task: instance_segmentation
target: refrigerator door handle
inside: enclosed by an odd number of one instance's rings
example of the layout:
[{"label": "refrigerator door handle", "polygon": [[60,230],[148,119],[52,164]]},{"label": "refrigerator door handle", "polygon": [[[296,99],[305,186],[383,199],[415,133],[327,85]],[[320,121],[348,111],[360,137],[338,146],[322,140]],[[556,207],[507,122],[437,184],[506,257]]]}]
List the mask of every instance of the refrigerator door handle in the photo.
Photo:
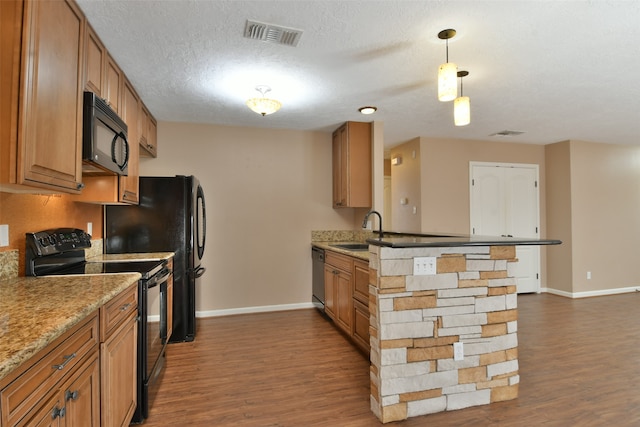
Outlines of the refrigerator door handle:
[{"label": "refrigerator door handle", "polygon": [[193,275],[194,278],[199,278],[203,275],[206,270],[206,268],[199,266],[189,271],[189,274]]}]

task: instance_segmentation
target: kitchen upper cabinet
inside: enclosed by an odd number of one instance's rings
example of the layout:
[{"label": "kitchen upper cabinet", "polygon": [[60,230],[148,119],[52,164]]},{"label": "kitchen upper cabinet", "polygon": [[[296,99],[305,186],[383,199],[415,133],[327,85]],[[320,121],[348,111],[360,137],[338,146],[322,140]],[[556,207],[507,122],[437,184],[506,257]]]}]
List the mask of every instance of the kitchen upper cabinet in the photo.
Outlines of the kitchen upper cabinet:
[{"label": "kitchen upper cabinet", "polygon": [[140,152],[140,156],[149,157],[157,157],[157,123],[144,104],[142,104],[141,111],[140,126],[141,124]]},{"label": "kitchen upper cabinet", "polygon": [[372,160],[371,153],[371,124],[362,122],[346,122],[333,133],[332,144],[333,178],[333,207],[371,207],[372,176],[371,167]]},{"label": "kitchen upper cabinet", "polygon": [[107,103],[116,113],[120,114],[120,96],[122,88],[123,75],[122,72],[113,58],[107,53],[106,57],[105,72],[105,80],[103,88],[103,96]]},{"label": "kitchen upper cabinet", "polygon": [[90,25],[86,22],[85,27],[84,74],[84,89],[93,92],[99,97],[104,98],[103,88],[106,81],[106,77],[105,73],[106,67],[106,49]]},{"label": "kitchen upper cabinet", "polygon": [[127,125],[128,129],[129,155],[128,172],[128,176],[120,176],[119,191],[119,201],[134,204],[138,204],[139,182],[139,146],[140,134],[139,130],[140,106],[140,102],[139,98],[130,82],[125,78],[123,83],[122,104],[121,116]]},{"label": "kitchen upper cabinet", "polygon": [[5,191],[35,191],[46,189],[55,192],[79,193],[82,183],[82,130],[83,56],[85,19],[78,7],[72,1],[0,1],[0,10],[2,18],[1,38],[1,71],[0,87],[2,94],[0,156],[0,188]]}]

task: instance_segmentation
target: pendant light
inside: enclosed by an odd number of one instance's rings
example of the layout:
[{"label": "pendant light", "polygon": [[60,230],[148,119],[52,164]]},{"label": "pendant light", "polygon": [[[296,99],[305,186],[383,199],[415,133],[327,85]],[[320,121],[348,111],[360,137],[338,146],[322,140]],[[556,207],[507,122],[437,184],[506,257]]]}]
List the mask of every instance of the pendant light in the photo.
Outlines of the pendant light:
[{"label": "pendant light", "polygon": [[454,100],[457,95],[457,64],[449,62],[448,53],[448,40],[456,35],[456,31],[453,29],[447,29],[439,32],[438,37],[446,41],[446,62],[440,65],[438,72],[438,97],[439,101],[445,102]]},{"label": "pendant light", "polygon": [[470,124],[470,100],[468,96],[463,96],[463,85],[462,81],[463,77],[465,77],[470,73],[467,71],[459,71],[456,76],[460,78],[460,96],[455,99],[454,104],[454,122],[456,126],[464,126]]},{"label": "pendant light", "polygon": [[252,98],[246,101],[246,105],[252,110],[257,113],[263,116],[274,113],[281,108],[281,104],[279,101],[265,97],[265,94],[271,90],[269,86],[264,85],[260,85],[255,88],[262,96],[258,98]]}]

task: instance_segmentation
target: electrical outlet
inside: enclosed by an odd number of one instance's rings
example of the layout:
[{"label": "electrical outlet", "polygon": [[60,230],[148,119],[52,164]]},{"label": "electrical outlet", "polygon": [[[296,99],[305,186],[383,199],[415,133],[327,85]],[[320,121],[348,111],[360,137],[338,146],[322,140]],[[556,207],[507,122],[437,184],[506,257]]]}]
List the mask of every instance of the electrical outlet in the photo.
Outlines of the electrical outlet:
[{"label": "electrical outlet", "polygon": [[5,225],[0,225],[0,247],[4,247],[9,246],[9,225],[7,224],[3,224]]},{"label": "electrical outlet", "polygon": [[464,360],[464,355],[463,342],[455,342],[453,343],[454,351],[454,360],[456,361],[460,361]]},{"label": "electrical outlet", "polygon": [[92,226],[92,222],[88,222],[87,225],[87,234],[92,235],[93,233]]},{"label": "electrical outlet", "polygon": [[436,275],[436,257],[414,257],[414,264],[413,275]]},{"label": "electrical outlet", "polygon": [[588,280],[592,279],[591,278],[591,273],[589,270],[586,274],[587,281]]}]

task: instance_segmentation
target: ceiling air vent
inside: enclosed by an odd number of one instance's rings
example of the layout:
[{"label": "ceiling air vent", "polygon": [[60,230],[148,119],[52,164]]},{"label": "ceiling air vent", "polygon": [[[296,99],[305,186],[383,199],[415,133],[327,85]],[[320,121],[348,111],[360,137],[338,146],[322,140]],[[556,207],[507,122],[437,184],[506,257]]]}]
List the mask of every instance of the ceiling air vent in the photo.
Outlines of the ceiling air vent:
[{"label": "ceiling air vent", "polygon": [[244,37],[267,42],[292,46],[297,46],[303,31],[301,30],[253,21],[247,20],[244,32]]},{"label": "ceiling air vent", "polygon": [[489,136],[508,137],[520,135],[526,132],[520,131],[504,130],[489,135]]}]

